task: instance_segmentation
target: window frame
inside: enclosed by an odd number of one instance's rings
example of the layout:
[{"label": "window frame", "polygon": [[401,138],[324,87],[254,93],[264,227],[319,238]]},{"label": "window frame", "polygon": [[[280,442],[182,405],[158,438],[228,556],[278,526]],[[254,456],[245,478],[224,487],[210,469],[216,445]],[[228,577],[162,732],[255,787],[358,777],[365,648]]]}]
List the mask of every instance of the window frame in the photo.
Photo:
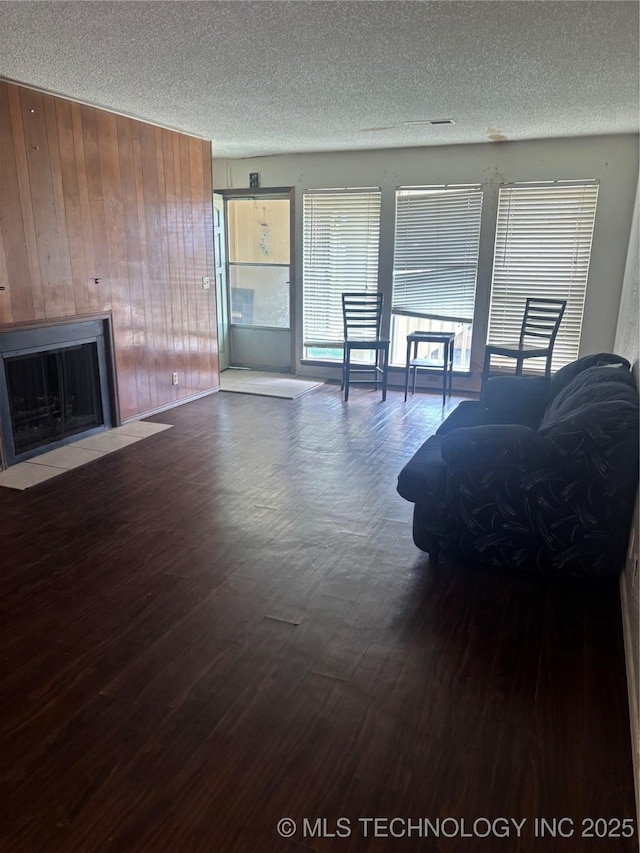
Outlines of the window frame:
[{"label": "window frame", "polygon": [[[380,187],[336,188],[308,189],[303,192],[302,279],[302,360],[315,363],[342,361],[343,330],[341,292],[371,292],[379,290],[379,273],[382,194]],[[318,355],[312,354],[313,350],[321,351]]]},{"label": "window frame", "polygon": [[[469,372],[477,290],[485,186],[480,182],[469,183],[395,187],[394,247],[392,280],[391,337],[391,364],[404,367],[405,351],[404,339],[410,330],[452,331],[456,333],[457,370]],[[438,306],[451,310],[421,310],[416,303],[427,304],[435,298]],[[435,274],[430,282],[424,276],[431,265]],[[417,320],[411,327],[403,318]],[[462,272],[462,285],[457,284]]]},{"label": "window frame", "polygon": [[[497,205],[494,250],[490,283],[490,299],[486,343],[517,347],[527,297],[566,299],[568,304],[555,342],[552,365],[554,371],[578,358],[599,194],[599,179],[506,183],[500,185]],[[529,359],[527,363],[528,370],[537,373],[544,371],[544,359]],[[512,361],[502,359],[506,370],[512,367]],[[495,363],[500,367],[500,359],[496,356]]]}]

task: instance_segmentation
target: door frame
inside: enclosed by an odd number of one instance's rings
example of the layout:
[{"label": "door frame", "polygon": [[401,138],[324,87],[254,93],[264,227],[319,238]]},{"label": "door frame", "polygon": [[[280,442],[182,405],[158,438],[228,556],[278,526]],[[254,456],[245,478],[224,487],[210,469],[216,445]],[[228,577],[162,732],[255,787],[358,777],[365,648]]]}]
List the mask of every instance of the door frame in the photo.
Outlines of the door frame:
[{"label": "door frame", "polygon": [[[214,227],[214,255],[216,310],[218,338],[219,372],[227,369],[230,365],[230,341],[227,274],[226,254],[227,232],[225,219],[226,203],[221,194],[214,190],[213,195]],[[222,200],[221,221],[217,225],[217,204],[218,198]],[[221,280],[218,282],[218,270],[221,270]],[[219,240],[215,237],[219,233]]]},{"label": "door frame", "polygon": [[294,240],[295,206],[295,188],[291,186],[285,187],[271,187],[228,189],[215,189],[214,192],[224,198],[225,206],[225,214],[224,219],[226,255],[225,259],[227,298],[227,304],[231,305],[229,289],[230,287],[227,200],[237,198],[245,198],[250,199],[263,197],[276,196],[288,197],[289,202],[290,228],[289,238],[290,248],[289,304],[290,326],[290,373],[295,374],[295,362],[297,330],[296,326],[295,273],[295,244]]}]

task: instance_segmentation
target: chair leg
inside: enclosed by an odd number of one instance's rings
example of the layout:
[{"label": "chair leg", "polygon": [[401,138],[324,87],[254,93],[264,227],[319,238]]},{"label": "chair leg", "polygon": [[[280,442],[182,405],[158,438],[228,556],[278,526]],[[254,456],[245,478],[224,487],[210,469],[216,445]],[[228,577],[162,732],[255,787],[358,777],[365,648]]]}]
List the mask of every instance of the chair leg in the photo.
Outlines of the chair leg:
[{"label": "chair leg", "polygon": [[551,373],[552,352],[550,351],[547,356],[546,360],[545,369],[545,377],[550,379]]},{"label": "chair leg", "polygon": [[349,394],[350,364],[350,350],[347,348],[345,348],[344,363],[344,379],[343,383],[344,393],[344,400],[348,402]]},{"label": "chair leg", "polygon": [[387,394],[388,368],[388,360],[389,356],[388,347],[386,347],[382,352],[383,363],[382,384],[382,401],[385,402]]}]

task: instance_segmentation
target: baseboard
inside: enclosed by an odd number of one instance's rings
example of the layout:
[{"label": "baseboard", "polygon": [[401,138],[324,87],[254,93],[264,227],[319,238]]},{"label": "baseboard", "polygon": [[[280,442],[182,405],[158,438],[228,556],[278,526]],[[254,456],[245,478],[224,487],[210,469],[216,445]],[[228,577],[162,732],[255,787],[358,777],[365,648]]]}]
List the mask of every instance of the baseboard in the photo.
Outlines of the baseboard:
[{"label": "baseboard", "polygon": [[636,807],[636,824],[640,838],[640,709],[638,703],[639,689],[638,674],[635,670],[635,661],[633,649],[634,641],[629,616],[630,603],[628,599],[627,578],[623,573],[620,578],[620,592],[626,667],[632,750]]},{"label": "baseboard", "polygon": [[145,411],[124,419],[120,422],[123,424],[155,415],[193,401],[197,400],[215,393],[219,392],[220,388],[216,387],[196,394],[173,401],[168,404]]}]

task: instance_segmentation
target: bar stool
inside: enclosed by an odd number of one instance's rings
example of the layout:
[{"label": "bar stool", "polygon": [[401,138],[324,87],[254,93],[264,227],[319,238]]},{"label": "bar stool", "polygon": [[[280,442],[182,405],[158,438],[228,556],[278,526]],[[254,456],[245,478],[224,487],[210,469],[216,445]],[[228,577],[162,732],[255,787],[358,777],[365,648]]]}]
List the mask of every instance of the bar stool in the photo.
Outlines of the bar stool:
[{"label": "bar stool", "polygon": [[[416,376],[418,369],[442,369],[443,383],[443,407],[446,401],[447,391],[450,398],[452,389],[453,364],[455,333],[439,332],[421,332],[417,331],[410,333],[407,337],[407,344],[405,374],[404,401],[407,399],[410,372],[412,376],[412,393],[415,393]],[[419,345],[425,343],[435,343],[444,346],[444,352],[442,362],[428,358],[422,358],[418,356]]]}]

